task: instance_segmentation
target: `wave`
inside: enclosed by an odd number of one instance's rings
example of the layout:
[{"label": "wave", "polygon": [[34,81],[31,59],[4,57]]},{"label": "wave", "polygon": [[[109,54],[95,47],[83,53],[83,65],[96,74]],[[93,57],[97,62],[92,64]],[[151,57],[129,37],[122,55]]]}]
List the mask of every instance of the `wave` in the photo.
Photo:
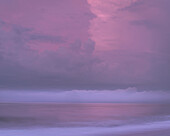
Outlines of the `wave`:
[{"label": "wave", "polygon": [[0,91],[0,102],[59,102],[63,103],[72,102],[86,102],[93,103],[116,102],[130,102],[128,103],[135,102],[170,102],[170,95],[169,91],[139,91],[135,88],[127,88],[127,89],[107,90],[80,90],[60,91],[62,90],[54,91],[31,91],[33,90],[25,91]]}]

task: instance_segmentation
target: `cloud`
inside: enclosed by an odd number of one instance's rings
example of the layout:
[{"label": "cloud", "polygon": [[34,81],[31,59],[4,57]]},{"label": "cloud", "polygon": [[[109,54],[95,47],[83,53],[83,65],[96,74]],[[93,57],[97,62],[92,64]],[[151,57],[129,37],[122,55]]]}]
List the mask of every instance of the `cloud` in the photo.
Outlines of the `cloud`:
[{"label": "cloud", "polygon": [[[169,17],[169,1],[165,0],[135,0],[133,1],[127,0],[123,2],[115,0],[110,0],[103,2],[102,0],[97,3],[93,1],[79,0],[74,1],[70,0],[57,1],[53,0],[49,2],[44,0],[40,1],[36,1],[16,0],[14,5],[8,4],[9,3],[1,0],[0,17],[1,18],[0,25],[0,84],[1,88],[61,88],[92,89],[101,89],[125,88],[131,86],[148,89],[170,89],[169,85],[170,75],[169,71],[170,67],[169,45],[170,41],[168,36],[170,32],[169,25],[170,20]],[[4,3],[6,8],[3,8]],[[20,4],[23,6],[18,6]],[[30,11],[30,6],[32,7]]]},{"label": "cloud", "polygon": [[65,40],[64,39],[62,36],[53,36],[47,35],[37,34],[33,34],[29,36],[30,40],[44,42],[60,43],[64,43]]},{"label": "cloud", "polygon": [[168,5],[170,4],[169,0],[134,0],[132,1],[128,0],[121,2],[115,0],[104,2],[101,0],[96,4],[94,1],[89,0],[91,4],[92,10],[98,17],[92,21],[91,32],[93,35],[93,39],[97,45],[96,48],[102,54],[100,54],[103,61],[103,65],[108,72],[105,72],[105,81],[110,82],[117,83],[128,84],[132,86],[141,86],[151,88],[162,88],[166,89],[170,87],[168,83],[170,76],[168,70],[170,67],[170,58],[169,54],[170,48],[169,47],[170,42],[168,37],[170,30],[168,25],[170,20],[168,15],[169,11]]},{"label": "cloud", "polygon": [[[76,40],[72,43],[68,44],[66,40],[65,42],[62,37],[58,36],[54,36],[39,34],[34,33],[34,30],[25,28],[18,25],[11,24],[1,21],[1,29],[0,33],[1,45],[0,43],[1,58],[0,62],[1,66],[0,71],[1,69],[1,75],[0,79],[1,81],[1,85],[8,88],[9,86],[15,87],[19,86],[22,87],[32,87],[39,86],[42,84],[49,87],[51,85],[56,87],[61,85],[70,84],[78,82],[82,82],[87,79],[93,74],[91,70],[93,66],[99,60],[93,55],[95,43],[90,39],[86,41]],[[40,42],[61,43],[65,43],[65,45],[57,45],[57,50],[47,50],[40,53],[37,49],[31,48],[30,43],[33,44],[39,43]]]},{"label": "cloud", "polygon": [[[142,16],[137,20],[135,20],[131,22],[134,27],[142,28],[146,28],[150,33],[152,41],[154,41],[150,44],[152,50],[150,54],[154,57],[151,58],[151,64],[152,74],[153,78],[157,80],[156,82],[161,86],[169,86],[168,83],[170,79],[170,75],[168,71],[169,71],[170,65],[169,60],[170,62],[169,50],[170,52],[170,45],[169,47],[170,41],[168,37],[170,30],[168,23],[169,25],[170,19],[168,14],[170,10],[167,5],[170,5],[170,1],[166,0],[149,0],[147,1],[141,0],[142,5],[145,6],[145,11],[143,11],[144,9],[143,7],[137,8],[137,5],[131,5],[128,11],[134,14]],[[129,10],[132,8],[136,8],[136,12]]]}]

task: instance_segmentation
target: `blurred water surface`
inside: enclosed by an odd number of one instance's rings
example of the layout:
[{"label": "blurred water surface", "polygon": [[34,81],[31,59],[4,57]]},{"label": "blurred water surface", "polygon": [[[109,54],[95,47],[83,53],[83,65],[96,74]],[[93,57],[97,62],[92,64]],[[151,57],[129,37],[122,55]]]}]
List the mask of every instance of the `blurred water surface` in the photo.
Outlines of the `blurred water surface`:
[{"label": "blurred water surface", "polygon": [[[133,133],[137,133],[139,131],[141,135],[146,129],[147,132],[156,129],[167,133],[168,134],[164,136],[169,136],[167,131],[170,130],[170,104],[130,104],[126,103],[122,104],[106,103],[62,103],[64,104],[52,103],[0,103],[0,130],[1,134],[8,136],[9,135],[17,136],[18,132],[13,133],[10,131],[24,131],[22,130],[31,131],[41,130],[48,129],[54,129],[52,134],[46,134],[50,136],[56,135],[59,136],[67,136],[65,129],[68,133],[73,132],[69,135],[84,135],[84,131],[89,131],[89,133],[85,135],[111,135],[116,132],[121,132],[119,135],[125,132],[125,133],[133,130]],[[29,134],[30,136],[34,136],[35,131]]]}]

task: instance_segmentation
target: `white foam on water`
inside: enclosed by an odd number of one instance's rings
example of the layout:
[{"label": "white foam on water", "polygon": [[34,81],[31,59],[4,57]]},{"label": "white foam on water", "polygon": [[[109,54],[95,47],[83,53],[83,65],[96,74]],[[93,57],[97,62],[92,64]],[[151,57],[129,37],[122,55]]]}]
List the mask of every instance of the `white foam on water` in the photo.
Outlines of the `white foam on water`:
[{"label": "white foam on water", "polygon": [[68,127],[49,128],[45,128],[29,129],[7,129],[1,129],[0,132],[0,136],[93,136],[111,134],[117,134],[115,135],[124,134],[132,134],[138,132],[142,132],[158,130],[170,129],[170,120],[166,121],[156,122],[142,124],[138,125],[130,125],[115,127]]},{"label": "white foam on water", "polygon": [[133,88],[122,89],[112,90],[80,90],[60,91],[34,91],[32,90],[26,91],[8,90],[0,91],[0,102],[6,102],[4,103],[13,102],[60,102],[64,103],[73,102],[89,102],[91,103],[96,102],[100,103],[105,102],[155,102],[160,103],[158,102],[163,102],[170,103],[170,98],[169,100],[170,95],[169,91],[138,91],[135,87]]}]

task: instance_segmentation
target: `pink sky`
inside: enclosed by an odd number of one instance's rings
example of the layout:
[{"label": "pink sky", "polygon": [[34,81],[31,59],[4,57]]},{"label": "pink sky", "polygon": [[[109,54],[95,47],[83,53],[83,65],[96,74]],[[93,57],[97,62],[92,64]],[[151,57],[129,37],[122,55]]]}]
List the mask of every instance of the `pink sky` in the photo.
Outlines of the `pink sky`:
[{"label": "pink sky", "polygon": [[170,88],[168,82],[170,78],[169,70],[170,66],[169,45],[170,41],[168,36],[170,33],[169,25],[170,21],[169,14],[169,8],[170,2],[166,0],[80,0],[14,0],[0,0],[0,7],[0,69],[1,79],[0,88],[13,88],[17,87],[21,88],[34,87],[40,88],[43,86],[49,88],[67,87],[80,88],[99,88],[116,87],[120,88],[125,87],[137,87],[152,88],[156,89],[161,88]]}]

